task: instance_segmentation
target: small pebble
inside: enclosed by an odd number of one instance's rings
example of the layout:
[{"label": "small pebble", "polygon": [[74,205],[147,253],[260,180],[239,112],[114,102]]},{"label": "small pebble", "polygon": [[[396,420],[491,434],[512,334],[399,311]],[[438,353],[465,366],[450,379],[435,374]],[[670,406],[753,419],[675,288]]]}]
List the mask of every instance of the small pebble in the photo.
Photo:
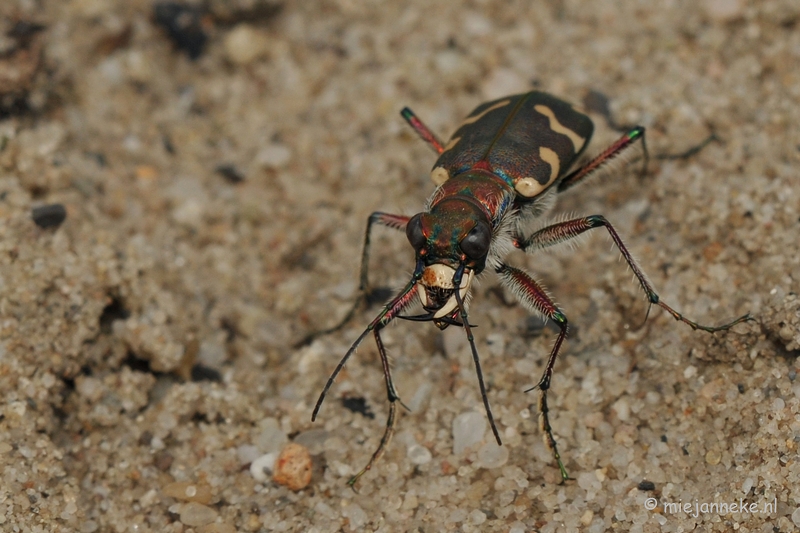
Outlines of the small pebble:
[{"label": "small pebble", "polygon": [[224,40],[224,49],[228,60],[237,65],[247,65],[266,53],[269,47],[269,42],[265,35],[252,26],[243,23],[236,26],[227,34]]},{"label": "small pebble", "polygon": [[42,228],[58,227],[63,223],[67,215],[65,207],[61,204],[50,204],[38,207],[37,207],[32,210],[32,218],[36,225]]},{"label": "small pebble", "polygon": [[474,525],[479,525],[485,522],[487,518],[487,515],[481,511],[476,509],[469,513],[469,522]]},{"label": "small pebble", "polygon": [[620,421],[625,422],[630,419],[630,407],[628,402],[625,398],[621,398],[612,405],[612,410],[614,410],[617,416]]},{"label": "small pebble", "polygon": [[156,454],[153,459],[153,463],[155,467],[162,471],[168,471],[174,461],[174,457],[168,452],[163,451]]},{"label": "small pebble", "polygon": [[211,523],[217,518],[218,514],[214,509],[196,502],[189,502],[181,506],[179,514],[181,523],[193,527],[203,526]]},{"label": "small pebble", "polygon": [[651,491],[655,490],[655,485],[652,481],[642,480],[644,481],[639,482],[637,486],[638,490],[643,491]]},{"label": "small pebble", "polygon": [[229,183],[236,184],[243,182],[245,178],[243,174],[232,164],[220,164],[214,170],[229,182]]},{"label": "small pebble", "polygon": [[728,22],[737,18],[743,16],[745,4],[742,0],[705,0],[704,5],[706,13],[711,19],[717,22]]},{"label": "small pebble", "polygon": [[307,449],[302,445],[295,443],[289,443],[282,451],[275,464],[273,480],[279,484],[285,485],[290,489],[294,491],[299,491],[306,487],[311,482],[312,466],[311,457]]},{"label": "small pebble", "polygon": [[791,518],[792,522],[797,526],[800,526],[800,507],[799,507],[792,513]]},{"label": "small pebble", "polygon": [[184,481],[170,483],[163,487],[162,491],[164,495],[181,501],[194,502],[205,504],[211,503],[212,497],[212,491],[210,486],[206,483],[197,483]]},{"label": "small pebble", "polygon": [[318,455],[324,451],[324,445],[329,436],[329,432],[323,429],[316,428],[318,429],[310,429],[299,434],[293,439],[295,443],[300,444],[306,447],[311,455]]},{"label": "small pebble", "polygon": [[477,453],[477,466],[488,469],[497,468],[503,466],[508,462],[509,456],[508,446],[499,446],[496,441],[492,439],[483,444]]},{"label": "small pebble", "polygon": [[203,27],[202,18],[204,14],[200,8],[176,2],[165,1],[156,3],[153,7],[153,11],[155,22],[164,29],[176,48],[183,51],[193,60],[197,59],[203,54],[208,37]]},{"label": "small pebble", "polygon": [[459,455],[469,448],[474,446],[482,441],[485,433],[487,423],[485,417],[480,413],[473,411],[460,414],[453,421],[453,454]]},{"label": "small pebble", "polygon": [[216,523],[212,523],[198,528],[198,533],[236,533],[236,528],[230,524]]},{"label": "small pebble", "polygon": [[245,465],[250,464],[262,455],[261,454],[256,446],[250,445],[239,445],[236,450],[237,457],[239,460],[240,465],[244,466]]},{"label": "small pebble", "polygon": [[287,147],[280,144],[270,144],[261,149],[257,154],[255,159],[260,166],[268,168],[281,168],[290,162],[292,158],[292,151]]},{"label": "small pebble", "polygon": [[342,516],[348,519],[349,523],[349,529],[352,531],[359,531],[365,526],[368,520],[368,516],[365,512],[359,505],[353,503],[342,507]]},{"label": "small pebble", "polygon": [[271,417],[263,420],[260,425],[262,430],[255,440],[254,445],[262,452],[276,452],[281,450],[289,440],[281,428],[280,423],[277,419]]},{"label": "small pebble", "polygon": [[720,463],[722,457],[719,451],[715,449],[711,449],[706,453],[705,458],[706,462],[711,465],[715,465]]},{"label": "small pebble", "polygon": [[431,451],[427,448],[418,444],[413,444],[408,447],[407,456],[410,461],[414,464],[418,465],[425,464],[431,461],[432,457]]},{"label": "small pebble", "polygon": [[272,473],[277,457],[277,452],[270,452],[257,458],[251,462],[250,469],[251,474],[255,480],[261,483],[265,482],[268,478],[268,473]]}]

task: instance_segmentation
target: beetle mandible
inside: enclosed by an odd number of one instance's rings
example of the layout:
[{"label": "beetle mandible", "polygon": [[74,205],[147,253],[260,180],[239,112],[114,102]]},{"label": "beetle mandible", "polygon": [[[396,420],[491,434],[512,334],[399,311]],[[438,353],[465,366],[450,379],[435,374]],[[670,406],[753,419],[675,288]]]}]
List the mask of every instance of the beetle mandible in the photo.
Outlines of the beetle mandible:
[{"label": "beetle mandible", "polygon": [[[563,480],[569,479],[550,426],[547,398],[554,366],[568,331],[568,319],[537,281],[525,271],[504,263],[504,257],[514,248],[530,253],[567,241],[591,229],[604,227],[634,274],[649,300],[692,328],[714,333],[751,319],[749,313],[721,326],[705,326],[688,319],[661,300],[613,227],[602,215],[585,216],[552,224],[525,236],[525,223],[549,210],[556,194],[580,183],[639,140],[644,150],[644,170],[647,163],[644,126],[633,127],[599,155],[573,169],[595,130],[590,118],[563,101],[545,92],[534,91],[486,102],[471,112],[445,145],[408,107],[400,114],[439,155],[430,176],[437,186],[424,211],[411,217],[378,212],[369,216],[362,256],[359,299],[340,325],[320,333],[332,332],[347,323],[366,296],[368,284],[367,274],[371,231],[376,224],[404,231],[416,254],[416,265],[409,283],[389,301],[350,347],[326,382],[313,411],[312,421],[316,419],[326,394],[351,355],[369,333],[373,334],[379,351],[390,407],[384,436],[366,467],[349,480],[351,486],[380,458],[394,433],[397,402],[402,404],[395,389],[380,331],[395,318],[432,322],[441,330],[453,325],[464,329],[469,342],[484,407],[497,443],[502,444],[488,400],[480,362],[466,306],[473,278],[491,269],[527,310],[541,315],[558,326],[559,332],[537,385],[526,391],[540,390],[539,411],[544,440],[552,452]],[[415,316],[401,316],[417,296],[425,312]]]}]

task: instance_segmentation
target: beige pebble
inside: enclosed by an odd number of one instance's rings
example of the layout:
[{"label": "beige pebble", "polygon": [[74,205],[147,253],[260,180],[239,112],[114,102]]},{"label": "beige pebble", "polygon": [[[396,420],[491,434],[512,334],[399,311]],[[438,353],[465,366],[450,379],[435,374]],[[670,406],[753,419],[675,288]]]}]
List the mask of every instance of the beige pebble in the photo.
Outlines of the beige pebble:
[{"label": "beige pebble", "polygon": [[249,64],[266,53],[269,47],[269,43],[267,37],[258,30],[247,24],[239,24],[228,33],[224,40],[224,48],[227,58],[233,63],[241,65]]},{"label": "beige pebble", "polygon": [[194,502],[205,504],[211,503],[212,497],[212,493],[211,488],[208,484],[188,482],[183,481],[170,483],[163,487],[162,491],[164,495],[181,501]]},{"label": "beige pebble", "polygon": [[724,23],[743,16],[745,4],[740,0],[707,0],[703,3],[707,15],[714,21]]},{"label": "beige pebble", "polygon": [[198,533],[236,533],[236,528],[230,524],[216,523],[212,523],[198,528]]},{"label": "beige pebble", "polygon": [[706,453],[705,458],[706,462],[711,465],[715,465],[720,463],[722,457],[719,451],[715,449],[711,449]]},{"label": "beige pebble", "polygon": [[292,490],[297,491],[302,490],[310,483],[312,466],[311,457],[307,449],[302,445],[295,443],[289,443],[281,452],[274,466],[274,474],[273,478],[276,483],[285,485]]},{"label": "beige pebble", "polygon": [[183,504],[180,510],[180,522],[188,526],[197,527],[206,525],[215,521],[218,515],[217,511],[211,508],[196,502],[188,502],[190,503]]}]

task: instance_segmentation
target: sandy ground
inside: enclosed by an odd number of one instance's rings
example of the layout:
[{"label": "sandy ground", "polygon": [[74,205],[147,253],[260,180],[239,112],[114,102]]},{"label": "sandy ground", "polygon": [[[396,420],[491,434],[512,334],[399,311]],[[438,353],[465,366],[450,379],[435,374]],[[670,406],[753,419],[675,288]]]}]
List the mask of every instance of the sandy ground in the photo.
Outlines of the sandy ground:
[{"label": "sandy ground", "polygon": [[[800,290],[800,5],[796,0],[560,1],[387,2],[215,0],[177,17],[172,36],[156,18],[151,0],[8,0],[0,5],[0,385],[0,530],[12,532],[455,531],[695,531],[786,532],[800,528],[800,380]],[[536,382],[556,333],[532,321],[490,274],[481,280],[470,310],[504,450],[493,449],[463,331],[405,322],[384,331],[399,392],[414,411],[399,414],[398,432],[382,461],[351,490],[345,481],[365,464],[380,440],[388,410],[377,350],[368,339],[336,382],[314,424],[310,413],[328,374],[379,308],[360,311],[344,329],[295,347],[309,332],[335,324],[356,296],[360,247],[367,216],[374,210],[411,214],[420,210],[433,187],[427,175],[436,157],[397,114],[407,104],[444,138],[482,101],[536,87],[580,104],[591,90],[607,95],[615,123],[645,125],[652,154],[680,153],[714,133],[721,139],[686,160],[654,160],[644,180],[625,167],[560,197],[553,213],[603,214],[616,226],[665,301],[699,322],[716,324],[750,311],[756,320],[715,335],[693,331],[654,307],[646,323],[643,296],[606,236],[595,234],[574,251],[508,256],[511,263],[534,272],[563,308],[574,328],[557,366],[550,397],[553,428],[572,479],[563,484],[537,425],[536,394],[522,392]],[[375,286],[402,287],[413,267],[413,253],[401,232],[377,230],[371,276]],[[313,462],[311,483],[299,492],[275,483],[264,466],[291,440],[308,448]],[[68,216],[58,228],[34,223],[33,208],[62,203]],[[596,115],[598,130],[589,152],[596,153],[619,135]],[[468,429],[455,443],[454,427]]]}]

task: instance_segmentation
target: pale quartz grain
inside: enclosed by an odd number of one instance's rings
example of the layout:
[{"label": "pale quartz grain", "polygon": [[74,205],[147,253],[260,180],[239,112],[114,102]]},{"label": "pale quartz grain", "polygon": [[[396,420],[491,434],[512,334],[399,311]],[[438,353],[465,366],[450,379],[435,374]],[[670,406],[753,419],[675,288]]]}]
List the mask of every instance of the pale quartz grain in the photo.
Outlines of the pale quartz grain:
[{"label": "pale quartz grain", "polygon": [[453,454],[459,455],[470,449],[478,444],[483,440],[487,425],[485,417],[483,414],[473,411],[469,411],[456,416],[453,420],[452,430],[453,434]]},{"label": "pale quartz grain", "polygon": [[236,454],[240,464],[245,465],[251,464],[254,460],[261,456],[260,452],[256,446],[250,445],[244,444],[246,445],[241,445],[236,448]]},{"label": "pale quartz grain", "polygon": [[224,38],[224,49],[227,57],[231,62],[241,65],[247,65],[266,53],[269,46],[268,38],[258,29],[248,24],[239,24],[232,29]]},{"label": "pale quartz grain", "polygon": [[273,472],[275,464],[279,454],[276,452],[272,452],[256,457],[250,464],[250,472],[254,479],[259,482],[263,482],[269,479],[269,474]]},{"label": "pale quartz grain", "polygon": [[477,465],[482,468],[492,469],[501,467],[507,463],[509,458],[509,446],[499,446],[494,439],[485,442],[477,451]]},{"label": "pale quartz grain", "polygon": [[269,417],[262,420],[259,425],[262,430],[255,439],[254,444],[261,452],[273,452],[280,451],[288,441],[286,434],[282,431],[280,423],[276,418]]},{"label": "pale quartz grain", "polygon": [[359,531],[363,529],[368,520],[368,516],[362,508],[357,503],[352,503],[343,507],[341,512],[343,517],[348,519],[350,531]]},{"label": "pale quartz grain", "polygon": [[194,527],[203,526],[212,522],[217,518],[218,513],[213,509],[207,506],[194,502],[190,502],[181,505],[179,513],[180,515],[180,521],[187,526]]},{"label": "pale quartz grain", "polygon": [[408,449],[407,454],[408,458],[413,464],[420,465],[429,463],[432,459],[432,455],[430,451],[426,447],[416,444],[412,444]]},{"label": "pale quartz grain", "polygon": [[798,509],[795,509],[791,516],[792,521],[796,526],[800,527],[800,507],[796,508]]},{"label": "pale quartz grain", "polygon": [[191,501],[203,504],[209,504],[212,500],[212,489],[208,484],[203,482],[197,483],[193,482],[181,481],[167,484],[162,489],[162,493],[166,496],[182,501]]}]

